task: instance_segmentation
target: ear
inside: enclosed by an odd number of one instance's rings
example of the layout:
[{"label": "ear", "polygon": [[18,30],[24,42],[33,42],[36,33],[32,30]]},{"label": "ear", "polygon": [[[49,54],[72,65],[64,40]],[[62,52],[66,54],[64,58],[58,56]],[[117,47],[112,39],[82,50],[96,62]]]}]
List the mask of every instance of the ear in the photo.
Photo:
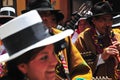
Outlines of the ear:
[{"label": "ear", "polygon": [[18,69],[24,74],[28,73],[27,72],[27,64],[23,63],[18,65]]}]

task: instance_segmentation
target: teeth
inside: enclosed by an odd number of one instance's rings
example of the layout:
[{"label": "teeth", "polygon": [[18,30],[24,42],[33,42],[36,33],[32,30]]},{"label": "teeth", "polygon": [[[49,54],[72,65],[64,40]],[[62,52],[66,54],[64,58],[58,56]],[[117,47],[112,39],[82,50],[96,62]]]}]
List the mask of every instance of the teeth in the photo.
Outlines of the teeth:
[{"label": "teeth", "polygon": [[55,71],[55,69],[49,69],[51,70],[47,70],[50,71]]}]

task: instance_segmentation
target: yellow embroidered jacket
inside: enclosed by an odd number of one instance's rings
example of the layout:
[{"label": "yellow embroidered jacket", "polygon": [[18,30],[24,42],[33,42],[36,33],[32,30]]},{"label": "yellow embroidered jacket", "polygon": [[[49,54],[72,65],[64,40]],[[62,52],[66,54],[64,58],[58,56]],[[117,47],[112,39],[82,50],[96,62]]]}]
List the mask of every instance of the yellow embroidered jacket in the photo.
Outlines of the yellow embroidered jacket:
[{"label": "yellow embroidered jacket", "polygon": [[[82,57],[80,53],[77,49],[72,43],[70,37],[68,37],[64,40],[67,42],[68,48],[66,48],[63,50],[62,51],[63,55],[65,56],[65,60],[67,64],[70,75],[70,77],[71,79],[69,80],[80,80],[78,79],[82,80],[80,79],[85,80],[91,80],[92,78],[92,73],[91,68],[90,68]],[[59,33],[61,31],[53,28],[52,27],[52,32],[55,34]]]}]

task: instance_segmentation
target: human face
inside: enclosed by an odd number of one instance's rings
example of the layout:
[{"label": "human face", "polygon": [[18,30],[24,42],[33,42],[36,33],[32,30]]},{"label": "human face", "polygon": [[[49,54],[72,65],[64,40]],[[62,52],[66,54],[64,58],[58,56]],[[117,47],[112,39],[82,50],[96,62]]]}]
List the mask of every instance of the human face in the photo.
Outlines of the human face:
[{"label": "human face", "polygon": [[111,27],[113,23],[112,19],[112,15],[103,15],[96,18],[92,18],[94,19],[92,20],[94,25],[95,25],[95,27],[98,31],[99,33],[104,34],[106,33],[106,30],[109,30],[110,32],[111,28]]},{"label": "human face", "polygon": [[[27,64],[24,64],[25,67],[23,68],[26,69],[22,72],[25,74],[26,74],[29,79],[30,80],[55,80],[55,74],[56,76],[55,69],[56,65],[58,62],[54,53],[54,46],[52,45],[48,45],[50,46],[46,46],[43,50],[39,51],[38,55],[32,60]],[[33,54],[35,54],[34,52]]]},{"label": "human face", "polygon": [[43,11],[45,12],[40,12],[40,14],[42,18],[43,22],[48,28],[55,27],[57,26],[56,18],[54,14],[53,14],[49,11]]}]

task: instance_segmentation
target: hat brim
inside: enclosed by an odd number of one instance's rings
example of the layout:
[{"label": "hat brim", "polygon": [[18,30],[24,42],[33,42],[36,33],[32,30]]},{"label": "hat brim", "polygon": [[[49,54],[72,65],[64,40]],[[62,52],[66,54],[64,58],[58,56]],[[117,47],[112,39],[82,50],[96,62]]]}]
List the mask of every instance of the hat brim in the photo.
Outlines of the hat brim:
[{"label": "hat brim", "polygon": [[86,20],[86,18],[84,17],[82,18],[78,19],[80,20]]},{"label": "hat brim", "polygon": [[[34,10],[43,11],[51,11],[56,12],[61,10],[50,9],[52,8],[38,8]],[[22,14],[30,11],[29,9],[25,9],[27,10],[22,10],[21,12]]]},{"label": "hat brim", "polygon": [[0,15],[0,19],[3,18],[3,19],[10,18],[12,19],[16,17],[14,16],[10,16],[4,15]]},{"label": "hat brim", "polygon": [[20,56],[28,51],[30,51],[30,50],[44,46],[52,44],[61,40],[69,36],[73,33],[73,30],[69,29],[65,31],[62,31],[62,32],[55,35],[49,37],[40,41],[35,44],[24,49],[10,56],[9,57],[8,53],[5,54],[0,56],[0,64],[2,62],[6,62],[16,58]]},{"label": "hat brim", "polygon": [[14,18],[16,18],[14,16],[10,16],[0,15],[0,23],[4,24],[5,23]]},{"label": "hat brim", "polygon": [[50,8],[38,8],[35,10],[44,11],[59,11],[61,10],[57,10]]},{"label": "hat brim", "polygon": [[114,24],[113,23],[112,28],[120,27],[120,23],[116,23],[118,24]]},{"label": "hat brim", "polygon": [[118,15],[113,17],[113,23],[112,28],[120,27],[120,15],[118,13]]},{"label": "hat brim", "polygon": [[120,12],[114,12],[112,13],[102,13],[94,15],[93,13],[93,15],[88,17],[87,20],[90,20],[94,17],[105,15],[109,14],[114,16],[118,14],[120,14]]}]

